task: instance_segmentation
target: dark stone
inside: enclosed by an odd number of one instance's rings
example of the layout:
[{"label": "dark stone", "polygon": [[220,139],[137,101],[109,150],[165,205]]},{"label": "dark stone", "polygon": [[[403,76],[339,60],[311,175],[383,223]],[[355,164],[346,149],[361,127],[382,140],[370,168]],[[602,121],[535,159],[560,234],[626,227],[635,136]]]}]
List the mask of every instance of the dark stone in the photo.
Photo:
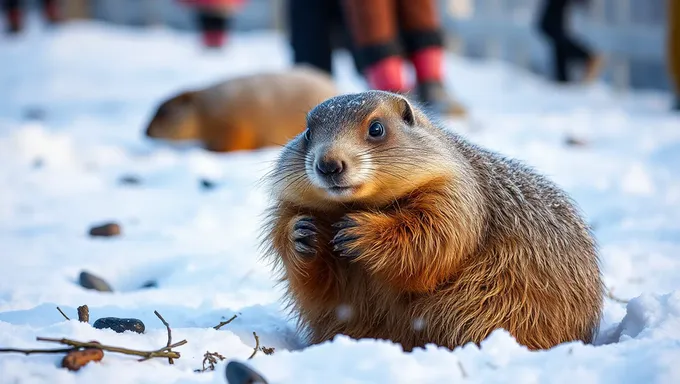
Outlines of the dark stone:
[{"label": "dark stone", "polygon": [[567,146],[576,147],[583,147],[588,146],[588,142],[586,140],[571,136],[570,136],[565,139],[565,143]]},{"label": "dark stone", "polygon": [[38,121],[40,120],[44,120],[45,118],[46,113],[45,112],[42,108],[38,107],[28,107],[24,112],[24,116],[26,120],[34,120]]},{"label": "dark stone", "polygon": [[267,384],[267,381],[258,373],[251,368],[244,364],[237,361],[230,361],[226,366],[226,377],[228,384]]},{"label": "dark stone", "polygon": [[89,232],[90,236],[97,237],[106,237],[117,236],[121,234],[121,228],[119,224],[115,223],[108,223],[98,226],[92,227]]},{"label": "dark stone", "polygon": [[216,188],[217,186],[218,185],[214,182],[210,180],[206,179],[201,179],[201,185],[202,189],[206,190],[210,190]]},{"label": "dark stone", "polygon": [[158,287],[158,283],[157,282],[153,280],[150,280],[146,282],[140,287],[143,289],[152,288],[156,288]]},{"label": "dark stone", "polygon": [[109,284],[105,280],[86,271],[81,271],[79,278],[79,283],[82,287],[103,292],[111,292],[113,291]]},{"label": "dark stone", "polygon": [[132,175],[124,175],[126,176],[122,176],[119,180],[119,183],[125,185],[137,185],[141,184],[141,180],[139,177]]},{"label": "dark stone", "polygon": [[132,318],[125,318],[107,317],[105,318],[101,318],[95,321],[92,327],[99,329],[111,329],[118,333],[122,333],[126,331],[130,331],[138,333],[144,333],[145,329],[145,325],[141,320]]}]

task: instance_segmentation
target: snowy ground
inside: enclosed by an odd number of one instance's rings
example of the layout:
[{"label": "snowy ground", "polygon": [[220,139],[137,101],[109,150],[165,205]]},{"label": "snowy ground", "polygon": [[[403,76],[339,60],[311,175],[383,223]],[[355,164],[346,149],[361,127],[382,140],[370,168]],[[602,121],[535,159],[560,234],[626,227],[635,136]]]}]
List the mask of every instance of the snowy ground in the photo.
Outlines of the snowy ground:
[{"label": "snowy ground", "polygon": [[[275,150],[215,156],[195,148],[169,148],[146,141],[140,134],[157,101],[182,87],[207,84],[227,76],[289,66],[289,50],[282,37],[266,33],[239,34],[223,53],[203,53],[194,36],[161,30],[143,32],[93,24],[73,24],[47,34],[36,29],[19,38],[0,37],[0,335],[0,347],[53,347],[36,341],[34,337],[67,337],[151,350],[164,345],[167,332],[152,312],[157,309],[173,327],[174,340],[188,340],[174,366],[161,359],[139,363],[129,357],[109,353],[101,364],[91,364],[75,374],[59,368],[59,356],[0,354],[0,383],[148,383],[225,382],[223,361],[215,372],[195,373],[206,351],[217,351],[229,359],[245,360],[254,349],[253,330],[264,345],[277,348],[271,357],[259,353],[250,362],[273,383],[437,383],[446,382],[511,383],[680,383],[680,191],[680,119],[667,113],[667,95],[644,94],[617,96],[604,87],[558,89],[537,78],[496,63],[473,62],[449,56],[449,85],[473,111],[472,123],[453,126],[477,142],[526,161],[547,174],[569,191],[584,209],[600,243],[605,281],[618,297],[632,300],[628,306],[608,299],[597,347],[573,343],[540,352],[528,352],[503,331],[495,332],[480,348],[469,345],[451,352],[433,347],[406,355],[390,343],[344,338],[300,351],[293,327],[279,305],[280,290],[275,287],[268,267],[258,260],[256,237],[265,200],[257,184],[276,154]],[[66,322],[55,309],[57,305],[74,318],[76,306],[89,304],[92,321],[103,316],[136,317],[144,321],[148,331],[144,335],[98,330],[74,320]],[[117,292],[106,294],[82,289],[75,281],[83,269],[106,278]],[[338,81],[345,92],[364,89],[345,56],[338,55]],[[122,223],[122,237],[95,240],[86,235],[91,225],[112,220]],[[564,145],[566,135],[575,135],[591,143],[583,149]],[[142,180],[139,186],[119,185],[119,177],[134,174]],[[235,313],[240,317],[217,332],[210,328]],[[203,177],[217,182],[218,188],[206,192],[199,187]],[[151,278],[159,283],[157,288],[139,289]],[[43,120],[25,118],[42,110]]]}]

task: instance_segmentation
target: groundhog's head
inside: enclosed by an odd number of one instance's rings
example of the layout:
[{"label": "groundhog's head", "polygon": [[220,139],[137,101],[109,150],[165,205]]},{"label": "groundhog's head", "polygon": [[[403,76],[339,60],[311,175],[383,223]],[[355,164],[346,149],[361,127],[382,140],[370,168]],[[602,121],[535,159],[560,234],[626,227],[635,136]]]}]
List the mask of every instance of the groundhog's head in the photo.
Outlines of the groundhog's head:
[{"label": "groundhog's head", "polygon": [[283,150],[276,168],[272,174],[275,190],[279,198],[303,205],[311,205],[358,202],[372,204],[384,204],[392,201],[445,172],[447,151],[445,144],[425,115],[403,96],[381,91],[370,91],[361,93],[337,96],[329,99],[316,106],[308,113],[306,130],[289,142]]},{"label": "groundhog's head", "polygon": [[151,138],[171,140],[191,140],[199,137],[199,118],[195,100],[196,93],[192,91],[185,91],[161,103],[146,130],[146,135]]}]

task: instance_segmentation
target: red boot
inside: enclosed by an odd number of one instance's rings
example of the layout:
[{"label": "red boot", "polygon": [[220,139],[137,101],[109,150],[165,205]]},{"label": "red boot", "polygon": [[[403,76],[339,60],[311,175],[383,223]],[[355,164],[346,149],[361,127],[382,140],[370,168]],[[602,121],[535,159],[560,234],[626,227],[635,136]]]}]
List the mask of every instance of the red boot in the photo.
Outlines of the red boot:
[{"label": "red boot", "polygon": [[414,53],[411,57],[417,80],[417,90],[418,98],[437,113],[455,117],[459,117],[465,115],[466,111],[464,107],[453,99],[446,91],[443,84],[444,76],[444,53],[442,48],[438,47],[428,47],[420,50]]},{"label": "red boot", "polygon": [[226,39],[225,32],[220,30],[207,30],[202,32],[202,41],[205,47],[210,48],[219,48],[223,46]]},{"label": "red boot", "polygon": [[366,80],[368,83],[370,88],[380,90],[398,93],[405,93],[407,90],[407,86],[404,60],[398,56],[393,56],[384,59],[368,67],[365,72]]}]

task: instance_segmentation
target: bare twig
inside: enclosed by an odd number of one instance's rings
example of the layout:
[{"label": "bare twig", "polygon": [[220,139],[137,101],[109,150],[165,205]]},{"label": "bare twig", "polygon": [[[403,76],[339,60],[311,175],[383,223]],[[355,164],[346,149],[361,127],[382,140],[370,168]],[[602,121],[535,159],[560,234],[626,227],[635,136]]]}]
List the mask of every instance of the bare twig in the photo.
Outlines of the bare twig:
[{"label": "bare twig", "polygon": [[458,361],[458,365],[461,372],[462,378],[467,378],[468,376],[466,370],[465,370],[463,365],[461,361]]},{"label": "bare twig", "polygon": [[626,304],[630,301],[622,299],[618,297],[613,294],[613,289],[609,288],[607,292],[607,297],[612,300],[623,304]]},{"label": "bare twig", "polygon": [[39,354],[62,353],[67,353],[73,351],[78,349],[74,348],[50,349],[26,349],[4,348],[0,348],[0,353],[21,353],[26,355],[35,354]]},{"label": "bare twig", "polygon": [[237,318],[237,315],[233,315],[231,318],[225,321],[221,322],[217,325],[213,327],[215,330],[219,330],[222,327],[230,323],[235,319]]},{"label": "bare twig", "polygon": [[256,343],[254,350],[250,357],[249,356],[248,360],[252,359],[260,348],[260,343],[258,335],[257,336],[256,332],[253,332],[253,333]]},{"label": "bare twig", "polygon": [[81,322],[89,323],[89,309],[87,305],[82,305],[77,308],[78,316],[78,320]]},{"label": "bare twig", "polygon": [[65,319],[70,321],[70,318],[58,307],[55,308],[61,313],[61,314]]},{"label": "bare twig", "polygon": [[177,343],[159,349],[154,351],[143,351],[135,350],[119,347],[103,345],[96,342],[83,342],[62,338],[62,339],[38,337],[37,340],[40,341],[53,342],[71,346],[77,348],[96,348],[111,352],[115,352],[123,354],[139,356],[144,358],[139,361],[147,360],[153,358],[179,358],[180,356],[179,352],[169,350],[171,349],[186,344],[187,340],[183,340]]},{"label": "bare twig", "polygon": [[[169,325],[165,319],[160,315],[158,311],[155,310],[154,312],[156,316],[160,319],[165,326],[167,330],[168,338],[167,343],[167,347],[170,347],[172,344],[172,340],[171,329]],[[168,360],[169,364],[174,364],[174,360],[170,357],[168,357]]]},{"label": "bare twig", "polygon": [[[208,370],[214,370],[215,368],[215,364],[217,364],[217,358],[221,361],[225,360],[225,357],[220,354],[216,352],[211,352],[207,351],[204,355],[203,364],[203,368],[201,369],[196,369],[195,372],[204,372]],[[207,368],[206,364],[208,364]]]}]

